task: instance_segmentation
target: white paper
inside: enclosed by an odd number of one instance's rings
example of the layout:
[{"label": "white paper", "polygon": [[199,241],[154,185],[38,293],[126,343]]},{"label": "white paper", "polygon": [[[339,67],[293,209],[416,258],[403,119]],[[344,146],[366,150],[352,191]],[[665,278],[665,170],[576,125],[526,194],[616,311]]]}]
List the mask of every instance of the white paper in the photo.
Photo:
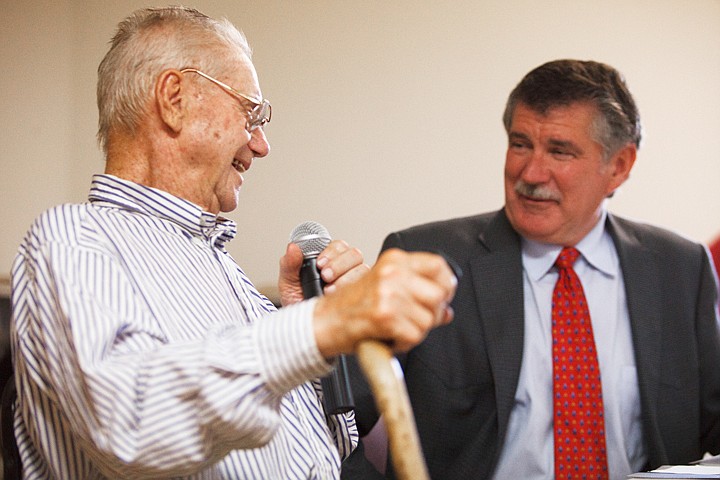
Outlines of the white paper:
[{"label": "white paper", "polygon": [[683,466],[681,465],[679,466],[674,466],[664,467],[660,469],[654,470],[654,472],[668,473],[687,474],[692,474],[696,475],[701,474],[720,474],[720,465],[687,465]]}]

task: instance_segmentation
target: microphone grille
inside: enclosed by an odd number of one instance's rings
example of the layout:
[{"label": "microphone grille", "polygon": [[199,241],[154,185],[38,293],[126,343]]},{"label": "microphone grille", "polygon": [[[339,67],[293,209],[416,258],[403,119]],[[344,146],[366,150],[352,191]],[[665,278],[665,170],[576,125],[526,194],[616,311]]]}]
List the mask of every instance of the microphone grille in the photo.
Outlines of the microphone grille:
[{"label": "microphone grille", "polygon": [[306,221],[295,227],[291,233],[290,238],[291,242],[297,244],[300,248],[305,258],[316,256],[329,245],[331,241],[331,237],[327,229],[322,225],[316,222],[310,221]]}]

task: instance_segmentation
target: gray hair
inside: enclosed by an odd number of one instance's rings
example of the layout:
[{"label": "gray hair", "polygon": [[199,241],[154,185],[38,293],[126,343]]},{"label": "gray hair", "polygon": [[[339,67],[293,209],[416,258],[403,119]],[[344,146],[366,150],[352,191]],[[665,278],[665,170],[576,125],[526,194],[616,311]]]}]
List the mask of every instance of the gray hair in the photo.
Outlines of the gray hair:
[{"label": "gray hair", "polygon": [[97,139],[102,149],[107,154],[111,131],[124,131],[131,134],[135,132],[140,120],[147,112],[148,102],[152,97],[155,81],[161,72],[170,68],[196,68],[215,75],[229,59],[236,58],[239,53],[251,58],[251,51],[243,34],[226,19],[215,20],[194,9],[183,7],[139,9],[119,23],[117,31],[111,41],[111,46],[98,68],[97,99],[99,114]]},{"label": "gray hair", "polygon": [[622,147],[630,143],[639,147],[641,139],[641,127],[638,109],[622,75],[615,69],[605,64],[592,61],[566,60],[556,60],[542,65],[529,72],[514,89],[509,96],[503,118],[506,131],[509,132],[515,108],[520,103],[543,115],[555,106],[565,106],[578,102],[589,102],[597,107],[598,113],[593,122],[593,136],[603,147],[606,160]]}]

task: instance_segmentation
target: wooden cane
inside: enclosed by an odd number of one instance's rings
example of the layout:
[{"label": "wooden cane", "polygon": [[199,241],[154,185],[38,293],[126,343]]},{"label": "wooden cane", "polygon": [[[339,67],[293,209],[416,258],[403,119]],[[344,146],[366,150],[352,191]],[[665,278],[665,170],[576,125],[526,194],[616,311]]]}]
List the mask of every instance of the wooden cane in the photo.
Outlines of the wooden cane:
[{"label": "wooden cane", "polygon": [[398,479],[403,480],[430,480],[429,475],[422,451],[412,409],[400,365],[387,345],[378,341],[369,340],[359,343],[357,350],[357,357],[373,393],[377,407],[384,420],[393,466]]}]

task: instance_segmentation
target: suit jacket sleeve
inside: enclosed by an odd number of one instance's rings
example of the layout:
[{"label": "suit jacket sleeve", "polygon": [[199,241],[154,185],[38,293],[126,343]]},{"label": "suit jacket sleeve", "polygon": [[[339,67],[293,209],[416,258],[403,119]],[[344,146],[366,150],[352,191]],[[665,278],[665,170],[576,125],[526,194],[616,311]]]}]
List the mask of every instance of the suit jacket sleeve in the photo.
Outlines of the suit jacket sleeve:
[{"label": "suit jacket sleeve", "polygon": [[701,286],[699,293],[698,337],[700,357],[701,419],[701,445],[703,452],[720,453],[720,332],[718,310],[718,289],[708,253],[704,251]]}]

